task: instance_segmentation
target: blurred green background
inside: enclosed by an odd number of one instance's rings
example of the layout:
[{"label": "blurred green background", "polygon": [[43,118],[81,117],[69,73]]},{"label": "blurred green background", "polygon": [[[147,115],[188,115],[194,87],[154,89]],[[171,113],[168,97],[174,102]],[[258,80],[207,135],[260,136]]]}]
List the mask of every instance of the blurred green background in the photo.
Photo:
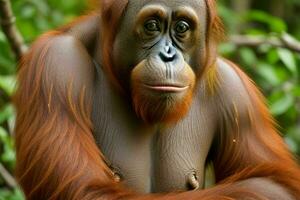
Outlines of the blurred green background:
[{"label": "blurred green background", "polygon": [[[267,98],[267,102],[272,113],[278,122],[278,127],[290,148],[296,155],[300,155],[300,54],[286,48],[275,47],[267,44],[253,45],[238,45],[228,41],[220,46],[220,53],[224,56],[238,63],[260,87]],[[285,36],[294,38],[300,40],[300,27],[299,23],[300,15],[300,0],[222,0],[218,1],[219,7],[219,12],[224,22],[229,41],[230,40],[232,35],[239,35],[245,37],[261,37],[269,39]],[[17,67],[17,62],[15,57],[10,48],[4,33],[0,30],[0,199],[17,200],[24,199],[20,191],[15,185],[14,181],[10,176],[13,172],[15,161],[13,138],[12,139],[15,112],[11,102],[11,96],[13,95],[15,82],[15,75]],[[71,21],[79,15],[85,13],[90,7],[86,1],[82,0],[13,0],[11,2],[17,21],[17,26],[28,45],[42,33]]]}]

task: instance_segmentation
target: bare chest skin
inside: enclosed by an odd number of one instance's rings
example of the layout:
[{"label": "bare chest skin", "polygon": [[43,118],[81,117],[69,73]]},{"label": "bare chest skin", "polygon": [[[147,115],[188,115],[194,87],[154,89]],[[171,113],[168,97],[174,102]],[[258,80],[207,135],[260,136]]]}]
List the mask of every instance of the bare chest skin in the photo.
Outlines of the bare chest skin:
[{"label": "bare chest skin", "polygon": [[196,94],[190,110],[186,117],[179,122],[175,124],[164,127],[160,125],[146,126],[143,122],[136,118],[135,114],[131,107],[130,103],[118,95],[113,93],[107,81],[104,77],[100,77],[95,84],[96,95],[93,110],[94,135],[97,143],[111,168],[119,175],[124,183],[132,189],[142,193],[152,193],[194,189],[193,180],[194,174],[201,189],[203,185],[205,163],[209,149],[211,145],[215,129],[214,124],[215,121],[212,109],[206,97]]}]

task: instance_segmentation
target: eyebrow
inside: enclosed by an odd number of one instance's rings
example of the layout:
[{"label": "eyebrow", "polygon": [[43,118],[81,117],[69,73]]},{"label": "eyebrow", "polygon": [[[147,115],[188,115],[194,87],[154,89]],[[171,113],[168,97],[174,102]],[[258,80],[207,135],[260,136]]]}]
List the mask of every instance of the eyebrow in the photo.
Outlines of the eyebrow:
[{"label": "eyebrow", "polygon": [[165,10],[162,6],[154,5],[149,5],[145,7],[138,13],[137,18],[137,22],[135,23],[139,24],[143,22],[145,18],[156,17],[161,18],[159,19],[164,19],[168,17],[167,10]]},{"label": "eyebrow", "polygon": [[187,20],[191,21],[193,23],[197,23],[198,19],[199,20],[198,16],[194,10],[195,9],[193,9],[189,7],[183,6],[185,7],[181,7],[174,12],[173,17],[177,19],[180,18],[187,18]]}]

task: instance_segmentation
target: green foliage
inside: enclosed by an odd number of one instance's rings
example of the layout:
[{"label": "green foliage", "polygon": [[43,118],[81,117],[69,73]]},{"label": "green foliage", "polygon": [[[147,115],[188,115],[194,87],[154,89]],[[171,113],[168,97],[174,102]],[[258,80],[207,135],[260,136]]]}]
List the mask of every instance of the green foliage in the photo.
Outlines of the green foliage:
[{"label": "green foliage", "polygon": [[[300,72],[300,55],[293,52],[287,49],[273,47],[269,45],[261,45],[257,47],[239,47],[231,43],[224,43],[220,48],[220,52],[226,57],[240,64],[243,68],[255,81],[259,85],[267,99],[271,112],[276,118],[287,143],[292,151],[300,155],[300,86],[299,82]],[[272,37],[278,37],[289,32],[293,37],[300,38],[300,28],[297,24],[300,16],[296,9],[300,7],[300,0],[293,0],[279,1],[287,12],[281,17],[276,17],[277,13],[269,10],[270,5],[268,1],[265,3],[258,0],[250,0],[250,7],[244,12],[238,12],[232,8],[235,0],[220,0],[219,10],[229,35],[237,33],[253,36]],[[70,21],[80,14],[86,9],[86,2],[82,0],[15,0],[11,1],[17,21],[17,25],[26,41],[28,45],[41,34],[46,31],[57,27]],[[3,32],[0,29],[0,162],[12,175],[15,164],[15,157],[13,139],[11,137],[15,119],[15,112],[11,102],[11,98],[15,88],[15,76],[17,63],[9,47],[9,45]],[[0,174],[0,199],[17,200],[24,199],[19,188],[9,188]]]},{"label": "green foliage", "polygon": [[82,13],[86,6],[85,1],[79,0],[66,0],[62,1],[58,0],[13,0],[13,8],[15,12],[17,19],[17,24],[20,30],[26,41],[30,43],[33,40],[43,32],[57,27],[61,25],[65,24],[75,18],[78,14]]},{"label": "green foliage", "polygon": [[[225,57],[235,61],[241,65],[243,69],[247,72],[262,90],[267,99],[269,106],[271,112],[278,122],[280,131],[284,134],[285,139],[291,150],[300,156],[300,84],[299,80],[300,74],[300,54],[287,49],[274,47],[266,44],[255,47],[239,47],[229,42],[224,44],[220,47],[220,51]],[[241,33],[248,36],[259,37],[280,37],[283,35],[290,37],[285,33],[289,31],[296,36],[300,32],[300,27],[289,27],[290,23],[282,18],[276,17],[262,10],[247,10],[247,12],[238,13],[228,8],[229,1],[223,0],[223,2],[226,6],[220,6],[220,12],[224,20],[225,26],[229,34],[235,34],[237,30],[241,29]],[[296,2],[288,1],[289,5]]]},{"label": "green foliage", "polygon": [[24,198],[22,193],[20,189],[17,188],[15,189],[10,190],[5,188],[1,188],[0,191],[0,200],[23,200]]}]

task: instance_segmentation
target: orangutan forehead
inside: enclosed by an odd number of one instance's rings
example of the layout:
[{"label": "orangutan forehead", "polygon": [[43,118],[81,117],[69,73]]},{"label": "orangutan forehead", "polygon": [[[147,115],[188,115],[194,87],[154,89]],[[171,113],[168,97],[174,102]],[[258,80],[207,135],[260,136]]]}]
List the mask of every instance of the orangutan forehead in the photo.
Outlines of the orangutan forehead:
[{"label": "orangutan forehead", "polygon": [[193,21],[199,24],[201,28],[200,32],[204,34],[205,32],[206,25],[208,21],[208,12],[209,14],[207,0],[129,0],[126,9],[125,13],[121,21],[120,27],[125,33],[132,29],[136,24],[136,20],[143,20],[152,16],[162,16],[163,19],[169,18],[171,16],[176,18],[193,19]]},{"label": "orangutan forehead", "polygon": [[204,0],[129,0],[129,7],[138,10],[149,5],[159,5],[165,8],[170,11],[176,10],[181,7],[189,7],[195,10],[195,12],[199,13],[199,14],[203,13],[201,11],[205,10],[207,6],[206,5],[206,1]]}]

